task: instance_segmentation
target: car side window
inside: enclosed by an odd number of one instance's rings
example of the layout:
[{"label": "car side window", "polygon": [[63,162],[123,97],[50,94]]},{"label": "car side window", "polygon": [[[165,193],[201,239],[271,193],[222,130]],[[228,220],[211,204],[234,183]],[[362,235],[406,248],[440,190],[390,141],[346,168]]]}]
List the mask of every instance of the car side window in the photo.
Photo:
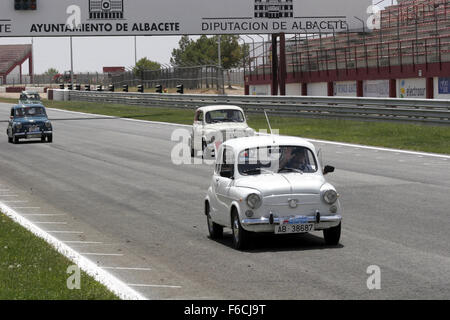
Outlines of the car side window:
[{"label": "car side window", "polygon": [[13,117],[14,117],[14,109],[11,109],[10,116]]},{"label": "car side window", "polygon": [[203,112],[201,111],[197,111],[197,113],[195,115],[194,121],[197,121],[202,122],[203,120]]},{"label": "car side window", "polygon": [[234,154],[232,150],[228,148],[224,148],[222,158],[222,163],[220,169],[220,176],[227,178],[233,178],[234,176]]}]

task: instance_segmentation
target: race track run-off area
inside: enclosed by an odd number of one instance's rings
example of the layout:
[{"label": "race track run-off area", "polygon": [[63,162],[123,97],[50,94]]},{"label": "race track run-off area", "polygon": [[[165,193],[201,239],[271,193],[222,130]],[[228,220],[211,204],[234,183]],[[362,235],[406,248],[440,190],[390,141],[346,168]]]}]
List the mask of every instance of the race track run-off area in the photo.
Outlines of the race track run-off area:
[{"label": "race track run-off area", "polygon": [[[0,103],[0,130],[3,137],[0,141],[0,201],[105,270],[112,274],[148,299],[447,299],[450,295],[450,236],[450,157],[387,150],[315,141],[315,146],[322,149],[324,163],[336,166],[336,172],[326,177],[338,190],[344,210],[341,242],[340,246],[325,246],[322,233],[277,237],[269,235],[255,237],[250,249],[242,252],[233,249],[230,231],[226,231],[224,239],[217,241],[209,239],[203,208],[203,201],[214,167],[205,165],[173,165],[170,156],[175,143],[170,140],[172,131],[183,126],[80,114],[64,111],[48,110],[54,129],[54,143],[26,142],[9,144],[5,135],[10,105]],[[379,266],[381,273],[381,289],[368,290],[367,281],[370,275],[366,272],[370,266]]]}]

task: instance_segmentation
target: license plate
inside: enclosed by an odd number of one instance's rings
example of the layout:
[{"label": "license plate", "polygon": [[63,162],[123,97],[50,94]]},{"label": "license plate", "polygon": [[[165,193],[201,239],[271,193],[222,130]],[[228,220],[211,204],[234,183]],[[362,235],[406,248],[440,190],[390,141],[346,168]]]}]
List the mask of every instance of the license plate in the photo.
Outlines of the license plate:
[{"label": "license plate", "polygon": [[305,223],[301,224],[282,224],[275,226],[275,234],[286,234],[305,233],[310,232],[314,230],[314,224],[312,223]]},{"label": "license plate", "polygon": [[37,138],[41,138],[41,134],[40,133],[38,134],[28,134],[27,137],[29,139]]}]

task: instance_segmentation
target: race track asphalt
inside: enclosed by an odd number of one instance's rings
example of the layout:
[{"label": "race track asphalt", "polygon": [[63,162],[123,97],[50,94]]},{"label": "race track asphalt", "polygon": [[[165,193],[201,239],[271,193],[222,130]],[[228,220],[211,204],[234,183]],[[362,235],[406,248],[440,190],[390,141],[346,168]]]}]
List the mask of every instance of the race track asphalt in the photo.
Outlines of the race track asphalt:
[{"label": "race track asphalt", "polygon": [[[48,111],[54,127],[54,143],[24,142],[16,145],[8,143],[5,135],[10,104],[0,105],[0,146],[0,201],[4,202],[119,278],[150,299],[450,299],[450,158],[378,150],[323,143],[315,143],[323,152],[324,163],[336,166],[336,172],[328,176],[328,180],[337,187],[344,210],[344,217],[341,244],[335,247],[324,246],[322,232],[303,235],[277,237],[270,235],[256,237],[250,249],[244,252],[232,249],[230,232],[226,231],[224,240],[209,240],[203,208],[203,200],[210,181],[213,167],[205,165],[173,165],[170,156],[174,143],[169,137],[178,126],[78,114],[54,110]],[[380,266],[381,274],[381,290],[369,290],[366,283],[369,276],[366,269],[372,265]]]}]

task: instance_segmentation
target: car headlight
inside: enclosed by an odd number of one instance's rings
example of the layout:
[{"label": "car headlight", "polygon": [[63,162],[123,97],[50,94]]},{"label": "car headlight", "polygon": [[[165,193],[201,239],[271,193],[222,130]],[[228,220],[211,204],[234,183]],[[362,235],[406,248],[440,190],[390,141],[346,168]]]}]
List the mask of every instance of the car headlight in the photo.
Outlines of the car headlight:
[{"label": "car headlight", "polygon": [[51,123],[52,122],[48,121],[46,123],[45,121],[45,125],[47,128],[51,128]]},{"label": "car headlight", "polygon": [[261,202],[261,197],[257,194],[253,193],[248,196],[246,201],[247,201],[248,206],[253,209],[257,209],[261,206],[262,200]]},{"label": "car headlight", "polygon": [[323,194],[323,198],[325,202],[329,204],[333,204],[337,201],[338,195],[336,191],[332,190],[328,190]]},{"label": "car headlight", "polygon": [[247,136],[254,136],[255,134],[255,130],[251,128],[247,128],[245,131]]},{"label": "car headlight", "polygon": [[22,124],[20,122],[16,122],[18,123],[15,123],[15,128],[20,129],[22,128]]}]

